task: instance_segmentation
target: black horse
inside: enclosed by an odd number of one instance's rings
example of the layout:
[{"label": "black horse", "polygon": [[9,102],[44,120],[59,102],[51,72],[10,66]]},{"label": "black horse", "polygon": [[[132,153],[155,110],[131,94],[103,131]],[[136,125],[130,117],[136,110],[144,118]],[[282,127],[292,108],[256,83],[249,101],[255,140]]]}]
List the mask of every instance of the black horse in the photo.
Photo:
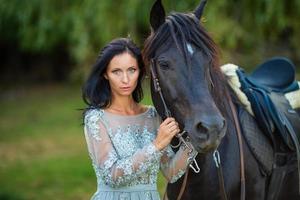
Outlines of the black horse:
[{"label": "black horse", "polygon": [[[200,153],[196,158],[201,169],[200,173],[189,172],[185,189],[182,198],[188,200],[197,199],[224,199],[220,190],[220,181],[213,157],[213,151],[217,149],[220,154],[226,195],[228,199],[241,199],[241,162],[239,144],[230,103],[231,99],[238,111],[244,110],[228,85],[227,79],[220,70],[218,61],[219,53],[216,45],[199,21],[206,1],[202,1],[197,9],[192,13],[173,13],[166,17],[165,12],[160,0],[152,6],[150,21],[152,30],[150,35],[145,42],[143,54],[146,64],[154,65],[159,81],[165,103],[167,107],[180,124],[180,128],[186,130],[195,149]],[[269,188],[270,176],[264,171],[247,144],[243,139],[243,151],[245,171],[245,193],[246,199],[262,200],[267,198]],[[279,190],[278,199],[300,199],[297,188],[298,184],[297,170],[290,170],[286,176]],[[177,199],[183,180],[167,185],[167,195],[169,199]],[[151,91],[154,104],[161,116],[165,118],[165,107],[159,94],[155,92],[152,85]]]}]

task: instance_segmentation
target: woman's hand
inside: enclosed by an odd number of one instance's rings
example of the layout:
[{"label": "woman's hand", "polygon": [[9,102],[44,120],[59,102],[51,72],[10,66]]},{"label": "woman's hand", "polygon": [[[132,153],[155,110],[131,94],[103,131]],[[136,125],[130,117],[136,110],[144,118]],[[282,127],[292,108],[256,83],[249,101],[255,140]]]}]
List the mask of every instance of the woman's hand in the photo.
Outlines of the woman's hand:
[{"label": "woman's hand", "polygon": [[162,150],[164,148],[170,143],[172,138],[178,133],[180,132],[180,130],[178,124],[175,120],[174,118],[166,118],[161,124],[158,130],[158,133],[156,138],[153,142],[153,143],[158,150]]}]

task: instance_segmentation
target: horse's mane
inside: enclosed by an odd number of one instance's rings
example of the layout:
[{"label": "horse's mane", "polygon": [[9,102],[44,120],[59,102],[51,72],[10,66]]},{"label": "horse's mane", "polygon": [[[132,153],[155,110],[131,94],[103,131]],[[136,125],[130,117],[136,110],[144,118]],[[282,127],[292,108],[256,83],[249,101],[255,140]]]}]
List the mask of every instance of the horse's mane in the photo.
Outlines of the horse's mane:
[{"label": "horse's mane", "polygon": [[187,63],[188,61],[188,54],[186,44],[191,43],[201,50],[203,54],[210,64],[210,68],[209,70],[213,85],[211,92],[216,104],[226,119],[231,119],[231,112],[228,103],[228,101],[224,101],[224,97],[226,100],[226,93],[230,94],[229,93],[229,89],[226,78],[221,71],[219,64],[219,51],[217,46],[213,40],[209,35],[196,17],[191,13],[186,14],[184,13],[171,13],[171,15],[167,16],[165,23],[160,26],[155,32],[152,29],[150,36],[146,40],[144,46],[143,54],[144,60],[147,66],[149,66],[149,60],[154,57],[154,54],[157,49],[171,41],[175,42],[176,46],[184,57]]}]

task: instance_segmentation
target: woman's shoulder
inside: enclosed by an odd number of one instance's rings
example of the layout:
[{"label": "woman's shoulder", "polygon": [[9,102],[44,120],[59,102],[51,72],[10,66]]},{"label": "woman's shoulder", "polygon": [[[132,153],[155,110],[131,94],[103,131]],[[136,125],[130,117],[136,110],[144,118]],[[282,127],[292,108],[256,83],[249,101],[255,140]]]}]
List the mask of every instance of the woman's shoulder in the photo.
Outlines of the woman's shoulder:
[{"label": "woman's shoulder", "polygon": [[101,136],[107,130],[103,119],[103,110],[98,108],[87,108],[84,113],[84,123],[85,129],[84,129],[87,134],[88,135],[94,138],[95,140],[100,141],[102,140]]},{"label": "woman's shoulder", "polygon": [[93,121],[95,122],[100,120],[101,119],[102,119],[104,113],[103,109],[97,108],[87,108],[84,113],[84,121],[86,122],[91,121],[89,122]]}]

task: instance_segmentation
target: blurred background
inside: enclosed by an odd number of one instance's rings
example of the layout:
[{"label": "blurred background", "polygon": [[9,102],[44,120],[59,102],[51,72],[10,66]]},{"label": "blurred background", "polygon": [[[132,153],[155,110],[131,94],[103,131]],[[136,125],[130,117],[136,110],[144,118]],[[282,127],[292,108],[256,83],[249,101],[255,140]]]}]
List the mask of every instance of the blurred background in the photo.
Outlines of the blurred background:
[{"label": "blurred background", "polygon": [[[95,0],[0,0],[0,108],[0,200],[75,199],[89,199],[96,189],[96,180],[86,148],[83,133],[81,109],[85,107],[81,99],[81,87],[92,66],[95,61],[100,49],[113,38],[130,36],[139,46],[143,47],[143,42],[150,32],[149,23],[149,13],[154,0],[121,0],[115,1]],[[221,64],[231,62],[244,68],[249,72],[260,63],[273,56],[286,56],[292,60],[297,67],[297,76],[299,80],[300,52],[300,1],[296,0],[283,1],[275,0],[237,0],[215,1],[209,0],[205,10],[203,19],[204,25],[220,47],[221,53]],[[192,11],[198,4],[199,0],[163,0],[167,12],[174,11]],[[146,78],[144,103],[151,104],[151,100],[147,86],[148,82]],[[159,187],[161,194],[164,189],[165,182],[160,176]]]}]

